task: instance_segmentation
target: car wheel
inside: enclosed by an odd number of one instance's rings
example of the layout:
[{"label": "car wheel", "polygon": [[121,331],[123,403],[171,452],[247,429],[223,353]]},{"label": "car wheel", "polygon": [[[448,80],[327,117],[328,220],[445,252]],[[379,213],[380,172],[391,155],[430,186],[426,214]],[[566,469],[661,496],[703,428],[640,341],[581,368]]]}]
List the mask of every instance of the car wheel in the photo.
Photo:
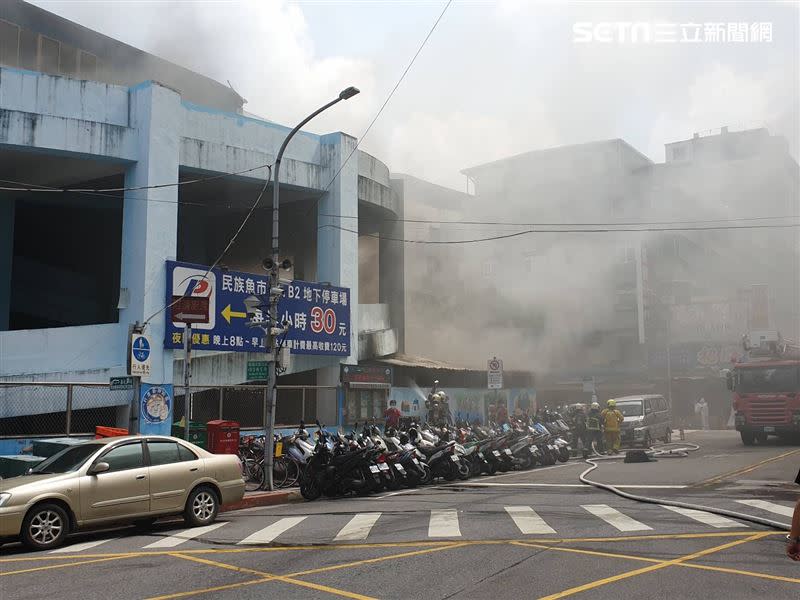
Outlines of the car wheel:
[{"label": "car wheel", "polygon": [[768,434],[761,432],[756,435],[756,439],[758,443],[763,445],[767,442],[768,438]]},{"label": "car wheel", "polygon": [[652,439],[651,435],[649,431],[647,431],[644,438],[643,444],[643,448],[647,449],[651,447],[652,445]]},{"label": "car wheel", "polygon": [[194,527],[208,525],[214,522],[217,516],[219,509],[219,501],[216,492],[208,486],[199,486],[192,491],[188,497],[184,513],[184,519],[188,525]]},{"label": "car wheel", "polygon": [[664,441],[664,442],[668,444],[671,443],[672,439],[672,430],[671,428],[667,428],[665,432]]},{"label": "car wheel", "polygon": [[21,542],[30,548],[38,550],[45,550],[55,548],[63,544],[70,529],[70,522],[66,511],[58,504],[45,503],[33,507],[27,514],[23,522],[21,534]]},{"label": "car wheel", "polygon": [[751,432],[745,431],[741,431],[740,434],[743,444],[747,446],[752,446],[755,441],[755,435]]}]

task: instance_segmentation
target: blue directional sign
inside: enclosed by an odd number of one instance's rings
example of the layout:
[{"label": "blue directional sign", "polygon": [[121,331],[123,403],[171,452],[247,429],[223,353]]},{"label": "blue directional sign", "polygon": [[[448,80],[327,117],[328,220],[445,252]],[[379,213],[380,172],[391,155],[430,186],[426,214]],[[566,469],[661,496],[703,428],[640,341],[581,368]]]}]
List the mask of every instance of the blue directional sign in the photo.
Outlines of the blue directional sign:
[{"label": "blue directional sign", "polygon": [[[253,295],[265,298],[269,297],[269,276],[256,274],[217,269],[208,272],[207,267],[166,260],[167,282],[166,300],[168,304],[182,297],[203,299],[203,303],[208,305],[208,323],[192,323],[192,345],[194,350],[206,350],[244,352],[265,352],[266,348],[263,329],[249,325],[251,319],[246,312],[244,299]],[[278,307],[278,319],[289,324],[289,333],[281,341],[294,354],[345,356],[350,355],[350,289],[296,280],[283,286],[284,292]],[[176,314],[171,314],[167,323],[164,348],[182,349],[185,325]],[[253,321],[265,320],[267,310],[265,306],[263,313],[258,313]]]}]

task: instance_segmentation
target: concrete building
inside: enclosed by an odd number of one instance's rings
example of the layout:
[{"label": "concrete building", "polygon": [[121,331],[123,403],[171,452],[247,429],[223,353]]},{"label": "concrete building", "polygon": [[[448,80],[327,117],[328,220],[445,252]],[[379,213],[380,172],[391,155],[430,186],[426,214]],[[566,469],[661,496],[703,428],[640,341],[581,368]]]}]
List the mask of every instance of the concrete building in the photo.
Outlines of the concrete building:
[{"label": "concrete building", "polygon": [[[424,347],[435,357],[479,368],[490,354],[502,355],[512,367],[537,371],[537,391],[542,402],[563,403],[589,398],[582,390],[584,377],[594,377],[601,398],[647,391],[674,394],[676,415],[689,419],[696,398],[705,395],[718,419],[727,418],[728,394],[718,378],[744,331],[758,321],[760,326],[780,329],[787,338],[800,338],[800,254],[796,229],[716,230],[703,227],[736,224],[736,219],[797,214],[798,168],[783,139],[762,130],[731,132],[727,130],[666,145],[666,163],[654,163],[621,139],[530,152],[463,170],[475,192],[473,196],[403,176],[405,217],[426,220],[479,221],[516,224],[484,226],[417,224],[416,236],[407,229],[407,237],[451,241],[509,235],[536,228],[533,224],[600,223],[672,222],[677,231],[609,233],[548,233],[540,230],[565,228],[540,226],[538,232],[481,244],[410,247],[406,249],[406,310],[422,318],[406,330],[406,351],[419,354]],[[461,336],[444,331],[455,321],[466,325]],[[671,357],[672,385],[667,385],[667,346]],[[769,308],[756,316],[758,304]]]},{"label": "concrete building", "polygon": [[[130,325],[147,321],[150,338],[159,342],[152,350],[152,383],[180,382],[181,352],[160,347],[167,324],[165,261],[171,259],[209,266],[221,253],[261,191],[268,169],[255,167],[271,164],[290,127],[243,115],[243,99],[227,87],[18,0],[0,4],[0,177],[5,187],[123,190],[115,193],[0,191],[0,381],[104,381],[126,373]],[[314,386],[338,386],[340,365],[399,351],[398,319],[402,319],[402,270],[388,268],[397,250],[377,240],[378,255],[360,256],[358,232],[375,236],[383,219],[402,216],[402,199],[392,190],[388,168],[376,158],[358,150],[348,162],[357,140],[341,131],[323,135],[300,132],[284,154],[281,172],[281,251],[294,265],[289,277],[345,287],[351,290],[349,357],[295,355],[279,383]],[[225,268],[262,274],[261,260],[269,254],[272,184],[223,261]],[[197,352],[192,383],[200,385],[244,384],[248,362],[259,356],[241,352]],[[339,397],[329,388],[315,395],[315,412],[304,416],[336,423]],[[6,395],[4,418],[34,410],[29,405],[11,410],[13,399]],[[250,170],[239,175],[186,185],[174,185],[187,180]],[[363,281],[373,292],[364,296],[359,292]]]}]

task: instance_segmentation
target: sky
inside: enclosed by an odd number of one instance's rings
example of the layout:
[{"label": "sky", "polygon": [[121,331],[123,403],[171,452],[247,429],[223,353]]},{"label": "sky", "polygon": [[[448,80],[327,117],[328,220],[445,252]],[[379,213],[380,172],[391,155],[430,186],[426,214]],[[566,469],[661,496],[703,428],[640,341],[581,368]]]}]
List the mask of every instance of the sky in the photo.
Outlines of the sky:
[{"label": "sky", "polygon": [[[531,0],[453,1],[406,77],[361,145],[388,165],[391,171],[406,173],[457,189],[466,189],[461,169],[529,150],[621,137],[657,162],[664,161],[663,144],[726,125],[734,129],[762,126],[787,137],[796,158],[800,139],[800,5],[796,2],[536,2]],[[360,138],[444,8],[445,1],[285,1],[106,1],[36,0],[37,5],[83,25],[231,85],[248,101],[245,110],[290,126],[352,84],[362,93],[321,115],[307,127],[316,133],[343,131]],[[573,29],[575,22],[709,23],[771,23],[773,41],[757,43],[575,43]]]}]

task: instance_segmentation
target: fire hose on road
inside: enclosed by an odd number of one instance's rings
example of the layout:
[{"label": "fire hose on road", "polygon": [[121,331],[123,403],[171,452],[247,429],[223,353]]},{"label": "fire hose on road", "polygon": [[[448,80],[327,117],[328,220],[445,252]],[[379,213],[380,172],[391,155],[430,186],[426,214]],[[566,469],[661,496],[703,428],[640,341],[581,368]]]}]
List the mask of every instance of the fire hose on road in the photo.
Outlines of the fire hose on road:
[{"label": "fire hose on road", "polygon": [[[626,492],[613,485],[591,480],[586,476],[599,467],[599,461],[617,460],[617,457],[598,456],[588,458],[584,461],[591,466],[579,475],[579,479],[583,483],[627,499],[639,502],[701,511],[732,518],[765,526],[781,531],[788,531],[789,527],[787,524],[734,511],[679,501],[653,498]],[[649,448],[648,456],[659,458],[677,458],[689,456],[690,452],[699,451],[699,445],[688,443],[680,444],[666,444],[659,449],[655,448]],[[666,446],[679,446],[676,448],[666,448]]]}]

